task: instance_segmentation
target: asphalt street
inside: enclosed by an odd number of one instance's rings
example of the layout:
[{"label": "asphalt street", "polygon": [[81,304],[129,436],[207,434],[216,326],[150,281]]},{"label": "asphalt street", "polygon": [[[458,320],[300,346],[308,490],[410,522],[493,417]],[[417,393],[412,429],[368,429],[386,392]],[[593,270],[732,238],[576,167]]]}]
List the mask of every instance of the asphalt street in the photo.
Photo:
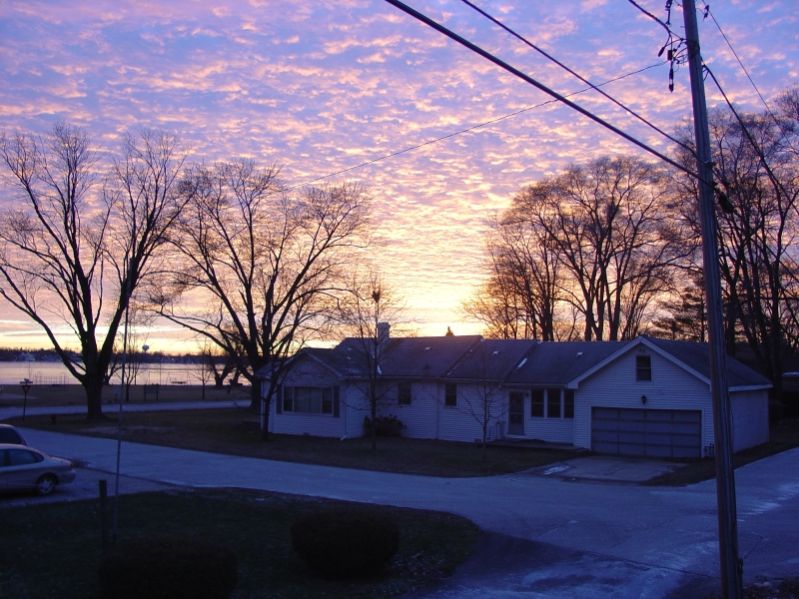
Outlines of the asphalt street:
[{"label": "asphalt street", "polygon": [[[457,479],[404,475],[297,464],[123,442],[121,449],[121,471],[126,480],[149,484],[197,487],[234,487],[445,511],[468,517],[490,534],[472,559],[449,582],[426,595],[433,597],[699,597],[717,586],[718,558],[716,505],[714,480],[682,488],[648,487],[610,481],[572,480],[543,475],[540,471],[501,476]],[[736,469],[739,546],[746,581],[799,576],[799,448]],[[116,465],[116,441],[27,429],[23,430],[30,444],[53,454],[78,460],[94,471],[113,473]]]}]

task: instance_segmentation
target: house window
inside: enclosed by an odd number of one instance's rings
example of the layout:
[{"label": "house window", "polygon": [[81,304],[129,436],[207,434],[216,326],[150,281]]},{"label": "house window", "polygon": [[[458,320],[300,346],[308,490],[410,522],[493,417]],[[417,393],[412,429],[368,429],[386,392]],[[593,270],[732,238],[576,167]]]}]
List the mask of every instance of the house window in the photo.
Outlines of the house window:
[{"label": "house window", "polygon": [[551,388],[547,390],[547,418],[561,418],[561,413],[560,390],[561,389]]},{"label": "house window", "polygon": [[398,405],[410,405],[412,396],[411,389],[411,383],[407,382],[399,382],[398,385]]},{"label": "house window", "polygon": [[284,412],[288,412],[312,414],[325,414],[338,416],[338,389],[334,387],[285,386],[283,389],[282,408]]},{"label": "house window", "polygon": [[452,407],[457,405],[457,384],[445,384],[445,406]]},{"label": "house window", "polygon": [[574,418],[574,391],[566,389],[564,392],[563,417],[566,418]]},{"label": "house window", "polygon": [[636,358],[636,381],[651,381],[652,379],[651,357],[647,355],[638,355]]},{"label": "house window", "polygon": [[531,393],[531,417],[544,417],[544,399],[543,390],[539,389],[533,389]]}]

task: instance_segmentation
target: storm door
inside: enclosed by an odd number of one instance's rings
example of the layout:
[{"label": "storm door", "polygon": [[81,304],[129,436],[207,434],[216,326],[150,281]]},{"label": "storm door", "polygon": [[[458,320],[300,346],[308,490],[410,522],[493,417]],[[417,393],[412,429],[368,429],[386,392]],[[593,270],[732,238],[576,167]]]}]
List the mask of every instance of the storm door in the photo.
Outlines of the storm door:
[{"label": "storm door", "polygon": [[524,394],[520,392],[512,392],[509,396],[509,415],[508,434],[513,435],[524,435]]}]

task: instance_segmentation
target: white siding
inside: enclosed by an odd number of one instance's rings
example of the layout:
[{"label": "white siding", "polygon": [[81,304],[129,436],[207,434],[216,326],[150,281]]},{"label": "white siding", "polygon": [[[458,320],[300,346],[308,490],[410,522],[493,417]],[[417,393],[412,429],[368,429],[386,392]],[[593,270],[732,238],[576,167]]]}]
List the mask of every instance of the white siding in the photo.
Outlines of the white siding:
[{"label": "white siding", "polygon": [[736,452],[746,448],[751,447],[767,442],[769,438],[768,403],[768,393],[764,391],[752,391],[748,392],[731,394],[733,426],[733,448]]},{"label": "white siding", "polygon": [[[688,372],[650,350],[641,350],[651,356],[652,381],[636,381],[635,356],[639,354],[639,349],[634,349],[582,382],[575,392],[575,412],[574,443],[576,447],[591,448],[591,407],[604,407],[662,409],[700,410],[702,414],[702,449],[713,443],[712,411],[709,386]],[[641,400],[646,396],[646,404]]]},{"label": "white siding", "polygon": [[[388,394],[388,400],[381,413],[394,415],[402,421],[405,426],[402,434],[407,437],[469,442],[482,439],[481,406],[485,397],[485,389],[481,386],[458,384],[457,389],[457,406],[444,406],[445,384],[429,383],[413,383],[411,405],[398,405],[395,389]],[[499,426],[504,433],[507,410],[507,392],[494,390],[489,400],[492,407],[489,422],[489,438],[496,438]]]},{"label": "white siding", "polygon": [[489,418],[489,439],[495,430],[496,422],[505,422],[507,411],[507,392],[494,389],[487,389],[482,385],[457,384],[457,403],[454,407],[444,405],[445,385],[441,384],[438,388],[438,405],[440,406],[439,439],[453,441],[472,442],[482,440],[482,416],[483,404],[487,401],[491,409],[491,414]]},{"label": "white siding", "polygon": [[[558,390],[560,394],[561,410],[558,416],[533,417],[531,410],[531,393],[525,393],[525,402],[524,437],[553,443],[574,443],[575,418],[565,418],[561,416],[563,412],[563,390]],[[547,398],[547,391],[544,395],[545,414],[547,414],[548,405]]]},{"label": "white siding", "polygon": [[[340,408],[338,417],[328,414],[315,414],[284,412],[278,413],[277,404],[280,399],[275,397],[270,407],[270,432],[281,434],[308,434],[316,436],[341,438],[347,436],[350,417],[349,411],[346,407],[346,402],[340,399]],[[338,384],[335,374],[312,359],[306,358],[301,362],[297,363],[285,377],[284,384],[292,386],[310,386],[333,387]],[[343,388],[340,392],[340,398],[344,395]]]},{"label": "white siding", "polygon": [[382,413],[396,416],[405,426],[402,432],[403,436],[412,438],[435,439],[437,435],[438,404],[437,400],[438,386],[433,383],[412,382],[411,387],[411,403],[407,405],[399,405],[397,401],[397,391],[395,383],[389,391],[386,404],[383,408]]},{"label": "white siding", "polygon": [[299,414],[289,413],[277,414],[273,412],[270,421],[270,428],[273,433],[298,435],[307,434],[315,436],[339,438],[345,436],[344,420],[341,416],[337,418],[326,414]]}]

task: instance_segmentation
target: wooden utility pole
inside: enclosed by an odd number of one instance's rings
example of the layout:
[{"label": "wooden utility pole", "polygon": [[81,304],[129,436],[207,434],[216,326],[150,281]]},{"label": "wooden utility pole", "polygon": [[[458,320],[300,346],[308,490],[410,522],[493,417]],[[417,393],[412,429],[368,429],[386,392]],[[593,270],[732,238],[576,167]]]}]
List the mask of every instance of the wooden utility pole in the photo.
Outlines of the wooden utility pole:
[{"label": "wooden utility pole", "polygon": [[722,309],[717,241],[717,226],[714,208],[713,168],[707,118],[707,111],[702,73],[702,65],[694,0],[683,0],[683,8],[692,97],[699,183],[699,208],[702,232],[705,293],[708,310],[708,326],[710,357],[711,391],[713,408],[720,567],[723,597],[727,599],[740,599],[742,595],[742,575],[738,552],[737,516],[734,475],[732,460],[731,415],[728,389],[722,318]]}]

